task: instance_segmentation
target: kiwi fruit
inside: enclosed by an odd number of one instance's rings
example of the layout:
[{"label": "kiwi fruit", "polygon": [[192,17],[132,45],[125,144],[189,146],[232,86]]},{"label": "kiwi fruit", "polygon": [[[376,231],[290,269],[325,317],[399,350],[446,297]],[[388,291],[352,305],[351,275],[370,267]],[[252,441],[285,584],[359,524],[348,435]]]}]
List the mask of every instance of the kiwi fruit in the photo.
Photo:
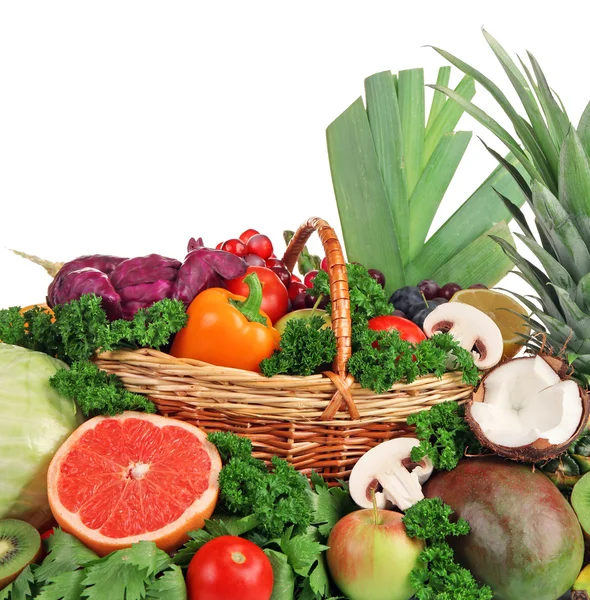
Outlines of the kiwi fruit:
[{"label": "kiwi fruit", "polygon": [[28,565],[38,559],[41,554],[41,538],[39,532],[31,525],[23,521],[12,519],[0,520],[0,591],[14,580]]}]

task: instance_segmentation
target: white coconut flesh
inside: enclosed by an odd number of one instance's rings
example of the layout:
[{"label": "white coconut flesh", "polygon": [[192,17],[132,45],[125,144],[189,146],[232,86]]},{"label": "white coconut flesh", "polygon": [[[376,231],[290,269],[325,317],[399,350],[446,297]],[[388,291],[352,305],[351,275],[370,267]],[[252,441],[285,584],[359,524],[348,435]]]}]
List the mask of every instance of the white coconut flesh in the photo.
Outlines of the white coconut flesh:
[{"label": "white coconut flesh", "polygon": [[551,445],[557,445],[568,441],[576,432],[583,414],[583,406],[578,386],[575,382],[570,380],[562,381],[555,371],[540,356],[510,361],[491,372],[484,381],[484,402],[473,402],[470,413],[482,430],[485,436],[491,443],[507,447],[519,447],[529,445],[540,439],[544,439]]}]

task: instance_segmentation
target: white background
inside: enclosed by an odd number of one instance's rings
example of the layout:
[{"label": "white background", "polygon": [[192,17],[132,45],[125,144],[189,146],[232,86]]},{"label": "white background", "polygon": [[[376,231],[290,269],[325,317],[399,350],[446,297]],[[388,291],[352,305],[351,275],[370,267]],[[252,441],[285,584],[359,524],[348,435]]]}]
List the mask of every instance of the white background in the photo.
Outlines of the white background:
[{"label": "white background", "polygon": [[[442,60],[427,44],[439,45],[478,67],[507,90],[510,86],[479,31],[483,25],[512,53],[534,52],[576,123],[590,95],[588,28],[582,2],[475,1],[399,2],[313,0],[258,2],[45,1],[1,2],[0,8],[0,307],[42,302],[50,279],[41,268],[12,255],[6,248],[14,248],[58,262],[94,252],[133,256],[156,252],[183,259],[188,238],[202,236],[211,246],[252,226],[270,235],[282,251],[281,232],[316,214],[339,226],[325,144],[325,127],[362,93],[364,77],[379,71],[425,66],[427,82],[433,82]],[[496,165],[475,137],[434,225],[440,225]],[[466,116],[460,127],[474,130],[500,150],[499,143]],[[487,94],[479,87],[476,102],[499,117]]]}]

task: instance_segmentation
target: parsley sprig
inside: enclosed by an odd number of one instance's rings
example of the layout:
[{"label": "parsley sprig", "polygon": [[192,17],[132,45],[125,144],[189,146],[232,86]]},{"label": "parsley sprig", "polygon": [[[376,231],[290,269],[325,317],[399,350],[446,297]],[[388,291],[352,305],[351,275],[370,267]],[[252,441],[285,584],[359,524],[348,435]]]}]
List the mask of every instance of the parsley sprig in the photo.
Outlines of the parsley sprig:
[{"label": "parsley sprig", "polygon": [[407,510],[403,519],[408,536],[424,540],[427,544],[419,557],[419,564],[410,573],[410,581],[415,590],[415,597],[419,600],[449,599],[456,600],[491,600],[493,597],[491,588],[486,585],[479,587],[470,571],[460,566],[455,560],[453,550],[445,540],[450,536],[459,536],[468,534],[470,530],[468,522],[460,517],[456,522],[451,522],[452,509],[438,498],[427,499],[422,500]]},{"label": "parsley sprig", "polygon": [[420,444],[412,449],[411,456],[413,461],[418,462],[427,456],[431,459],[435,468],[439,470],[451,470],[456,467],[459,461],[465,454],[467,449],[473,454],[481,453],[483,449],[464,418],[464,408],[456,402],[448,401],[434,406],[427,410],[411,415],[407,418],[408,425],[414,426],[416,437],[420,440]]}]

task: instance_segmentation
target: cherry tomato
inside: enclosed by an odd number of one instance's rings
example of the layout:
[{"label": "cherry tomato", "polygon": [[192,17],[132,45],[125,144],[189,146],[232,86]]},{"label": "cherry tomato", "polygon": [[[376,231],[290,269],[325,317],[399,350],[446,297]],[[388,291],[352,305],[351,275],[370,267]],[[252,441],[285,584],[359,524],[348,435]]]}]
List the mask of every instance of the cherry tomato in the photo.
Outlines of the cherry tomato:
[{"label": "cherry tomato", "polygon": [[324,257],[321,261],[320,265],[320,269],[326,272],[328,272],[328,264],[327,257]]},{"label": "cherry tomato", "polygon": [[265,235],[261,234],[257,234],[252,237],[248,240],[247,247],[248,253],[252,253],[259,256],[265,260],[271,257],[273,253],[273,248],[271,240]]},{"label": "cherry tomato", "polygon": [[240,240],[246,245],[252,236],[260,234],[257,230],[253,229],[248,229],[242,233],[239,237]]},{"label": "cherry tomato", "polygon": [[391,331],[395,330],[399,331],[401,339],[412,343],[416,344],[426,339],[425,335],[421,328],[408,319],[402,317],[388,315],[390,316],[380,316],[372,318],[368,323],[369,328],[375,331]]},{"label": "cherry tomato", "polygon": [[54,534],[54,528],[51,528],[46,531],[40,536],[42,540],[44,540],[48,538],[52,535]]},{"label": "cherry tomato", "polygon": [[263,297],[261,310],[266,313],[273,323],[282,317],[287,311],[289,298],[287,289],[280,280],[279,276],[270,269],[265,267],[249,266],[246,272],[243,276],[230,280],[226,282],[227,289],[234,294],[241,295],[247,297],[249,293],[249,288],[243,281],[246,275],[253,272],[257,274],[262,284],[263,290]]},{"label": "cherry tomato", "polygon": [[246,256],[246,245],[241,240],[233,238],[227,241],[223,244],[221,249],[237,256],[242,257]]},{"label": "cherry tomato", "polygon": [[221,242],[217,244],[215,249],[217,250],[221,250],[225,242]]},{"label": "cherry tomato", "polygon": [[300,293],[304,293],[308,292],[306,286],[302,283],[293,281],[290,286],[289,289],[289,299],[294,300],[296,296]]},{"label": "cherry tomato", "polygon": [[234,536],[222,536],[210,540],[198,550],[190,562],[186,577],[188,600],[269,600],[272,594],[273,584],[273,572],[271,563],[260,547],[246,539]]},{"label": "cherry tomato", "polygon": [[305,275],[304,280],[304,284],[309,288],[313,287],[313,282],[318,273],[318,270],[311,270]]}]

